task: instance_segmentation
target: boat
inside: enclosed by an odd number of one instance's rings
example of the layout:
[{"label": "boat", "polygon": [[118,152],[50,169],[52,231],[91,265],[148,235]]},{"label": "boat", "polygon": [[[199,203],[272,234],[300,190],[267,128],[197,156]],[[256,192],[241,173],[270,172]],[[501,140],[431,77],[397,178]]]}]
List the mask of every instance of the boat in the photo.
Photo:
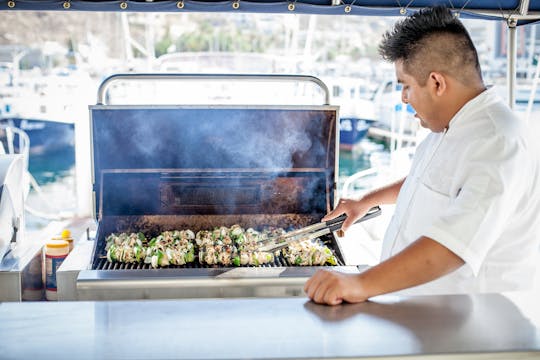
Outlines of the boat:
[{"label": "boat", "polygon": [[[519,105],[526,106],[531,98],[531,93],[533,88],[533,84],[529,83],[527,84],[520,84],[516,86],[515,102],[519,107]],[[535,91],[532,97],[532,103],[536,106],[540,104],[540,87],[535,87],[534,89]]]},{"label": "boat", "polygon": [[360,77],[344,76],[327,76],[322,78],[323,82],[328,86],[331,96],[330,101],[332,105],[338,105],[340,108],[340,150],[354,150],[361,141],[368,133],[369,128],[376,122],[375,104],[371,99],[374,88],[372,83],[365,79]]},{"label": "boat", "polygon": [[340,150],[354,150],[355,146],[368,134],[368,130],[375,121],[370,119],[363,119],[355,117],[340,117]]},{"label": "boat", "polygon": [[[58,97],[40,93],[25,87],[5,87],[0,94],[0,124],[3,128],[7,126],[21,129],[28,135],[30,142],[30,154],[42,155],[48,153],[74,147],[74,119],[69,117],[75,112],[68,111],[68,107],[58,102]],[[0,141],[6,143],[5,133],[0,132]],[[20,146],[18,139],[14,139],[14,144],[16,151]]]},{"label": "boat", "polygon": [[[63,152],[67,149],[74,149],[74,123],[55,121],[49,118],[43,118],[5,117],[0,120],[0,125],[13,127],[21,129],[27,133],[30,141],[30,155],[45,155],[51,153]],[[14,148],[18,151],[20,145],[18,139],[14,139]],[[0,129],[0,141],[5,142],[5,134]]]},{"label": "boat", "polygon": [[[0,125],[4,127],[9,126],[21,129],[28,135],[30,142],[30,155],[42,155],[74,148],[75,130],[75,120],[87,117],[87,106],[94,100],[89,97],[93,93],[90,79],[87,75],[59,70],[49,75],[38,75],[28,74],[18,77],[16,81],[6,84],[0,91]],[[5,134],[0,133],[0,140],[6,142]],[[20,145],[16,138],[14,144],[16,150]]]}]

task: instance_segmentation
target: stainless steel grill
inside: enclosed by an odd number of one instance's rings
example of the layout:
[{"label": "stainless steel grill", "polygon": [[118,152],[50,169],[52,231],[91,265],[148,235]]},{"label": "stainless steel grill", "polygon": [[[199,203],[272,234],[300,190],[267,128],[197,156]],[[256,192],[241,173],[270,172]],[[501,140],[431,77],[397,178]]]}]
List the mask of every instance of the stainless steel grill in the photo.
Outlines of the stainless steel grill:
[{"label": "stainless steel grill", "polygon": [[[244,228],[270,226],[292,229],[318,222],[332,208],[336,184],[338,107],[324,106],[145,106],[97,105],[90,107],[93,151],[93,176],[95,208],[98,227],[90,268],[80,272],[76,283],[80,299],[109,299],[234,296],[275,296],[300,295],[306,278],[315,271],[317,267],[295,267],[282,256],[277,256],[273,263],[258,267],[231,268],[201,265],[197,260],[187,265],[153,269],[147,264],[110,263],[106,260],[105,238],[113,232],[142,232],[148,237],[157,236],[161,231],[190,229],[194,232],[238,224]],[[334,252],[342,271],[355,271],[346,268],[340,247],[332,233],[322,239]]]}]

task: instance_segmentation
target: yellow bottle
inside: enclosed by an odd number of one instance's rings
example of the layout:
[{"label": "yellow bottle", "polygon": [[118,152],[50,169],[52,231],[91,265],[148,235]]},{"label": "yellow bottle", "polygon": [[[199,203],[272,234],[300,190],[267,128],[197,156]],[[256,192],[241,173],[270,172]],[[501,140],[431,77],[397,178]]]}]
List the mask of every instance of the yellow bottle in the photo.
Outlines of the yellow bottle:
[{"label": "yellow bottle", "polygon": [[46,280],[46,296],[47,300],[57,300],[57,289],[56,272],[67,256],[69,252],[69,243],[64,240],[53,240],[46,241],[45,248],[45,258]]}]

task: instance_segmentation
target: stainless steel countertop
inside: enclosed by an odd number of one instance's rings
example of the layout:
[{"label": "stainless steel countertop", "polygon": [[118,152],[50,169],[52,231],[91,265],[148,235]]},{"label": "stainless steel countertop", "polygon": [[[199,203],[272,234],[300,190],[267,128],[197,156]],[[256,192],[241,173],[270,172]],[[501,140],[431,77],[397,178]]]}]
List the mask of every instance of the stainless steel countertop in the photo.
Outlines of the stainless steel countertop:
[{"label": "stainless steel countertop", "polygon": [[103,358],[155,359],[224,359],[343,358],[409,356],[413,358],[428,355],[446,358],[443,354],[455,354],[450,358],[540,358],[540,308],[537,294],[527,293],[508,294],[460,295],[413,297],[381,296],[361,304],[348,304],[332,307],[317,305],[303,298],[245,299],[151,300],[94,302],[42,302],[0,303],[0,358],[31,358],[80,359]]}]

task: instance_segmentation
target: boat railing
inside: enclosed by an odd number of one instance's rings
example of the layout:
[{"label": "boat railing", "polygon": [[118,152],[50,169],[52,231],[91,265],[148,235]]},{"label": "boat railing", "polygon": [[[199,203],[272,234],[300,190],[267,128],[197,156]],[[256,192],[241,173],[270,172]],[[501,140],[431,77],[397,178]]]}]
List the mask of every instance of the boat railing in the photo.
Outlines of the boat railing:
[{"label": "boat railing", "polygon": [[[398,180],[406,176],[410,167],[412,157],[415,147],[404,147],[398,150],[392,151],[389,155],[389,160],[387,163],[374,159],[373,154],[370,160],[372,164],[376,163],[374,166],[357,172],[351,175],[344,180],[341,189],[340,198],[348,198],[361,196],[365,192],[388,184]],[[354,187],[368,178],[371,180],[369,186],[359,186],[360,190]]]},{"label": "boat railing", "polygon": [[62,214],[56,210],[54,214],[36,209],[26,201],[31,188],[33,189],[39,197],[47,203],[49,203],[45,198],[45,196],[41,187],[29,170],[30,139],[27,133],[23,130],[15,126],[0,124],[0,133],[3,133],[5,137],[5,142],[0,142],[0,154],[20,154],[23,156],[24,166],[25,166],[23,179],[24,199],[24,207],[27,212],[37,217],[49,220],[60,220],[73,217],[71,214]]},{"label": "boat railing", "polygon": [[352,196],[353,195],[353,191],[351,189],[352,185],[359,179],[361,179],[367,176],[369,176],[374,175],[378,173],[379,169],[375,167],[365,169],[357,172],[354,174],[350,176],[344,181],[343,186],[341,192],[341,198],[348,198]]},{"label": "boat railing", "polygon": [[[27,133],[23,130],[13,126],[0,124],[0,128],[5,136],[5,143],[0,142],[0,154],[15,154],[17,153],[23,155],[24,163],[26,169],[28,169],[28,165],[30,145],[30,141]],[[15,143],[19,144],[16,150]]]}]

